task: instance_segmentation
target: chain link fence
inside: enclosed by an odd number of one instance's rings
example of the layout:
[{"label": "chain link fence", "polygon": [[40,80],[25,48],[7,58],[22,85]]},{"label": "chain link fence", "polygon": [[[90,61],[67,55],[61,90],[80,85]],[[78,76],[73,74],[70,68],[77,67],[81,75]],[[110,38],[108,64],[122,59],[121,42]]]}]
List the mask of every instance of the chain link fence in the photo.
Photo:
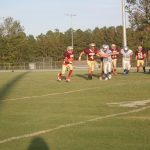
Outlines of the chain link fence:
[{"label": "chain link fence", "polygon": [[[24,70],[53,70],[60,69],[62,64],[62,61],[58,61],[57,59],[52,58],[47,60],[45,59],[42,60],[44,61],[31,62],[15,63],[1,63],[0,66],[0,70],[3,71],[7,71]],[[74,68],[77,69],[83,69],[87,68],[87,65],[86,60],[80,61],[75,60],[74,63]],[[150,68],[150,59],[146,59],[145,62],[145,66],[149,68]],[[120,68],[122,67],[122,60],[120,57],[118,60],[117,66]],[[132,67],[136,67],[136,61],[134,58],[132,61]],[[98,69],[99,62],[98,60],[96,66]]]}]

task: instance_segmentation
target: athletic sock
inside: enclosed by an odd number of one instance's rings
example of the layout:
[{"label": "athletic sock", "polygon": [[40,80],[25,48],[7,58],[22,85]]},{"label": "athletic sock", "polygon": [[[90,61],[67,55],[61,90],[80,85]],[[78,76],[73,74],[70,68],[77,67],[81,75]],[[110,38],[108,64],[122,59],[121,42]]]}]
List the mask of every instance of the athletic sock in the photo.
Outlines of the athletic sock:
[{"label": "athletic sock", "polygon": [[137,72],[139,72],[139,67],[137,67]]},{"label": "athletic sock", "polygon": [[92,74],[88,74],[88,79],[91,80],[92,80]]},{"label": "athletic sock", "polygon": [[70,78],[71,74],[72,74],[73,70],[70,70],[68,74],[67,78]]}]

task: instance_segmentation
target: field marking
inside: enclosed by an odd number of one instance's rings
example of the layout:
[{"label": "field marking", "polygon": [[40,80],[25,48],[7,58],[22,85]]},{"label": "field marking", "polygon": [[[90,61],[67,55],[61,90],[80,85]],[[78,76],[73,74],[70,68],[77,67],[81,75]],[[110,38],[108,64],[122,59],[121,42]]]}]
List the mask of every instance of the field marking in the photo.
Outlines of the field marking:
[{"label": "field marking", "polygon": [[41,135],[55,131],[66,128],[71,127],[73,127],[79,125],[85,124],[89,122],[92,122],[104,119],[111,118],[119,116],[127,115],[133,113],[139,112],[147,109],[150,108],[150,106],[146,106],[141,108],[140,108],[125,112],[124,112],[113,114],[108,115],[104,116],[100,116],[92,119],[87,120],[74,123],[71,123],[57,126],[57,127],[45,130],[43,130],[36,132],[31,133],[22,135],[20,136],[16,136],[1,140],[0,139],[0,144],[6,143],[16,140],[20,140],[20,139],[32,137]]},{"label": "field marking", "polygon": [[141,101],[127,101],[121,102],[107,103],[107,104],[111,106],[125,107],[129,107],[132,108],[132,107],[136,108],[140,106],[144,106],[150,103],[150,100],[143,100]]},{"label": "field marking", "polygon": [[[97,89],[101,88],[101,86],[97,86],[97,87],[86,88],[75,90],[68,91],[55,93],[50,93],[42,95],[28,96],[16,98],[5,99],[1,100],[0,101],[5,101],[3,102],[10,101],[14,101],[28,99],[35,98],[39,98],[51,96],[60,95],[73,93],[77,92],[86,91],[90,90]],[[116,86],[124,85],[124,83],[120,84],[116,84]]]},{"label": "field marking", "polygon": [[17,98],[8,99],[0,100],[3,101],[12,101],[21,100],[35,98],[39,98],[44,97],[57,95],[68,94],[78,92],[85,91],[89,90],[96,89],[100,88],[100,86],[96,87],[81,89],[75,90],[62,92],[56,93],[51,93],[43,95],[35,96],[29,96]]}]

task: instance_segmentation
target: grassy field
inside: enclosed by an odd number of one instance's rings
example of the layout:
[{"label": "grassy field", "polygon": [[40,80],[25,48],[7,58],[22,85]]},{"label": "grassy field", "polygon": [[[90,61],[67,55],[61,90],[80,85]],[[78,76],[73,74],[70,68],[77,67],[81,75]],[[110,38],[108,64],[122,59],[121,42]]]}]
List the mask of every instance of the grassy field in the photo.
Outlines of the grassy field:
[{"label": "grassy field", "polygon": [[72,79],[70,83],[66,83],[65,81],[57,82],[56,77],[57,72],[8,72],[0,73],[0,150],[150,150],[150,74],[136,73],[130,73],[127,77],[120,74],[113,76],[112,80],[106,81],[100,81],[97,77],[97,71],[92,81],[86,80],[86,71],[75,71],[71,79]]}]

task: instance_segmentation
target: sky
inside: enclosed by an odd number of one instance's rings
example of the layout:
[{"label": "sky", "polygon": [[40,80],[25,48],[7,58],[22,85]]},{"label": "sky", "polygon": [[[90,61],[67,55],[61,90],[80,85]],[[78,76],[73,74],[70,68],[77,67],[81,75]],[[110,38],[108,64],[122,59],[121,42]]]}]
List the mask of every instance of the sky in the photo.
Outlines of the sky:
[{"label": "sky", "polygon": [[[100,28],[106,26],[106,27],[113,26],[117,26],[122,24],[121,4],[121,0],[0,0],[0,17],[13,17],[14,20],[18,20],[24,28],[26,30],[24,30],[27,35],[31,34],[35,36],[42,34],[40,33],[46,34],[46,32],[50,30],[53,31],[58,28],[60,32],[64,32],[66,31],[71,27],[75,30],[80,29],[84,31],[88,29],[92,29],[92,30],[96,27]],[[71,23],[71,19],[70,14],[74,14],[77,15],[72,17],[72,25]],[[0,19],[0,22],[2,22],[2,19]]]}]

